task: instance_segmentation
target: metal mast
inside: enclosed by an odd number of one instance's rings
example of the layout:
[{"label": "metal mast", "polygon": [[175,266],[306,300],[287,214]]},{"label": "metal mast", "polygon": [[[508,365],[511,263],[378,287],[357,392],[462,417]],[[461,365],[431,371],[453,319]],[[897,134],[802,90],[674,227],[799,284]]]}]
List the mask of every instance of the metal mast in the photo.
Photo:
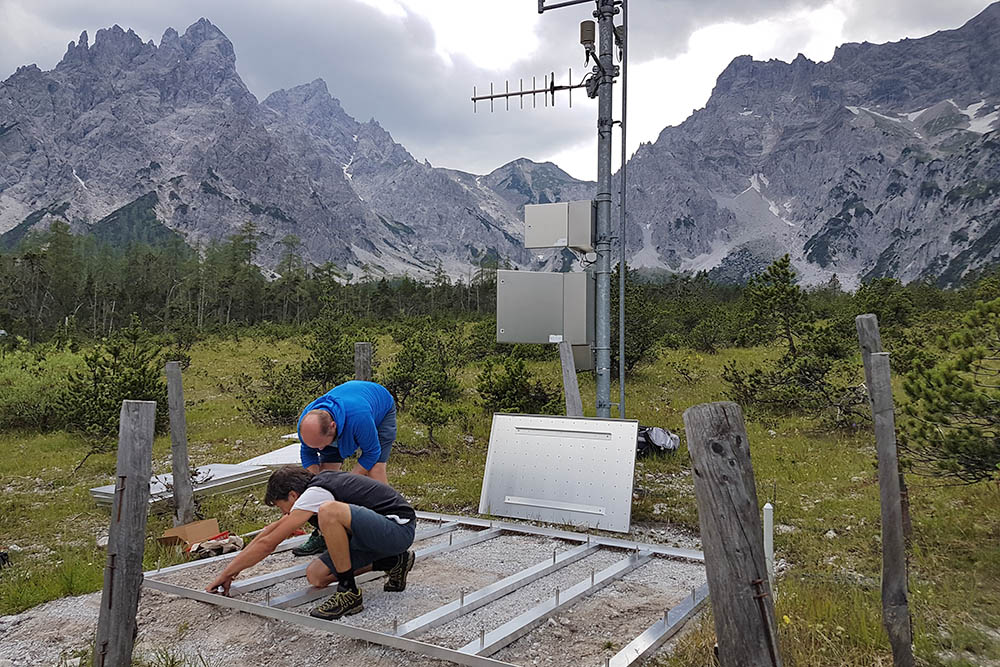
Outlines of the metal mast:
[{"label": "metal mast", "polygon": [[626,192],[627,156],[626,128],[627,112],[628,36],[628,0],[622,0],[622,28],[620,37],[621,69],[621,116],[620,120],[621,138],[620,188],[619,196],[620,222],[618,239],[620,252],[619,277],[619,388],[620,394],[618,408],[619,419],[626,419],[625,370],[625,311],[626,265]]},{"label": "metal mast", "polygon": [[596,292],[595,317],[596,417],[609,418],[611,413],[610,390],[611,371],[610,343],[611,204],[612,140],[613,119],[612,115],[613,93],[612,85],[617,69],[613,62],[614,33],[613,18],[617,11],[614,0],[597,0],[597,8],[593,15],[598,21],[599,45],[599,59],[594,71],[598,79],[598,182],[595,200],[597,205],[596,224]]}]

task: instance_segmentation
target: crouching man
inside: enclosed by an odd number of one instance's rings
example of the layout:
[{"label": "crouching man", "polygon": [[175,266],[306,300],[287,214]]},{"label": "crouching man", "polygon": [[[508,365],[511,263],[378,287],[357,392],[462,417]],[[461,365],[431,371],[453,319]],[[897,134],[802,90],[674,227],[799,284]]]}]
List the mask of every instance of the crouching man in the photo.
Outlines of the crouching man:
[{"label": "crouching man", "polygon": [[337,581],[336,593],[310,612],[312,616],[328,620],[333,620],[363,611],[362,593],[355,580],[355,574],[372,569],[388,572],[384,591],[405,591],[407,575],[414,563],[414,553],[409,550],[414,538],[416,516],[413,509],[400,494],[387,485],[365,476],[338,471],[327,471],[314,475],[298,466],[288,466],[272,472],[267,485],[265,503],[279,508],[285,516],[265,527],[205,590],[228,595],[231,584],[240,572],[260,562],[307,521],[321,530],[327,549],[307,567],[306,576],[312,586],[325,587]]}]

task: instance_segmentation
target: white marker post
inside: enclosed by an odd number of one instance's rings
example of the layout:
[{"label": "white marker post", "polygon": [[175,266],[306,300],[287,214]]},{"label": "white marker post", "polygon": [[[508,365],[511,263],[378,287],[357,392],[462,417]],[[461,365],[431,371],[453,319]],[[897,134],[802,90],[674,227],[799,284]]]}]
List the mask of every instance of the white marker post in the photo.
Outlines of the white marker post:
[{"label": "white marker post", "polygon": [[763,506],[763,533],[765,561],[770,588],[772,592],[772,596],[776,596],[775,581],[775,571],[774,548],[773,537],[774,539],[774,509],[772,504],[769,502]]}]

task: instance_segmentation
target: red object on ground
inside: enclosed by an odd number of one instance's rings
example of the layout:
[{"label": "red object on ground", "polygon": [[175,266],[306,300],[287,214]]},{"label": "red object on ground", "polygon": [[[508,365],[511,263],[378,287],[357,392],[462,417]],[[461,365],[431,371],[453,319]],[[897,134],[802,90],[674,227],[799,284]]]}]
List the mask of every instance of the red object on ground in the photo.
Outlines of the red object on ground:
[{"label": "red object on ground", "polygon": [[[200,542],[204,542],[216,540],[222,540],[226,539],[230,536],[230,532],[227,530],[210,537],[200,540]],[[189,553],[193,545],[189,544],[183,551]]]}]

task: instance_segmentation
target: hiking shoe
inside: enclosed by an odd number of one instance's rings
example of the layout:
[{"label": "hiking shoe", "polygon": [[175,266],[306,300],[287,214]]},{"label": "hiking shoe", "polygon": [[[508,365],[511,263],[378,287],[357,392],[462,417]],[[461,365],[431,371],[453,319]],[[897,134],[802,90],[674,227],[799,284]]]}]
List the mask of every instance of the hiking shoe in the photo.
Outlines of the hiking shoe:
[{"label": "hiking shoe", "polygon": [[326,620],[336,620],[346,615],[357,614],[363,610],[363,599],[361,589],[342,591],[338,590],[335,594],[310,612],[311,616]]},{"label": "hiking shoe", "polygon": [[317,528],[311,535],[305,543],[292,549],[293,556],[309,556],[319,554],[326,550],[325,539]]},{"label": "hiking shoe", "polygon": [[388,571],[388,577],[383,589],[387,592],[401,592],[405,590],[406,586],[408,573],[413,567],[415,560],[415,555],[413,551],[407,551],[398,556],[396,564]]}]

